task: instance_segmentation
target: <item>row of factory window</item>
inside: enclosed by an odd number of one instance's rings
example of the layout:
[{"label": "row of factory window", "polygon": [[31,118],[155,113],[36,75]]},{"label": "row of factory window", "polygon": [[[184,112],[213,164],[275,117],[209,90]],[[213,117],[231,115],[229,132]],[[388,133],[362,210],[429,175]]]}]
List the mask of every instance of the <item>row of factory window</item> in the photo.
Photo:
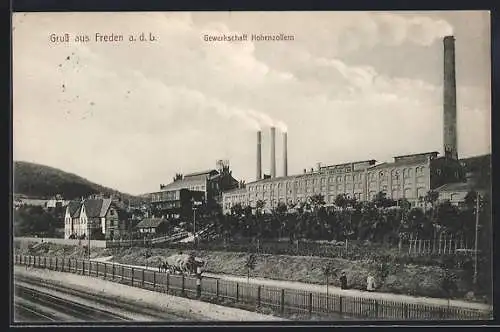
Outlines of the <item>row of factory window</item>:
[{"label": "row of factory window", "polygon": [[[426,193],[426,188],[417,188],[417,196],[414,196],[411,189],[405,189],[403,196],[400,191],[392,191],[391,195],[388,196],[394,199],[398,199],[402,198],[413,199],[416,197],[424,197]],[[290,199],[286,200],[283,196],[282,198],[270,200],[271,204],[271,208],[275,206],[279,203],[283,203],[294,204],[302,202],[307,202],[310,198],[308,195],[303,197],[298,197],[294,200],[295,199]],[[233,204],[242,203],[243,205],[247,204],[251,206],[255,206],[256,200],[251,199],[247,200],[243,197],[239,200],[233,200],[224,204],[226,209],[230,209]],[[345,195],[350,198],[355,198],[358,200],[363,200],[363,193],[350,193]],[[328,195],[325,199],[325,203],[334,203],[337,196],[335,195]],[[376,196],[377,192],[372,190],[368,195],[368,199],[371,200]],[[267,206],[269,202],[268,200],[264,200]],[[390,194],[385,191],[387,195]]]},{"label": "row of factory window", "polygon": [[[413,192],[414,188],[404,188],[404,195],[401,195],[401,186],[397,185],[392,187],[392,189],[389,193],[387,186],[381,186],[380,191],[385,192],[388,196],[397,199],[404,197],[409,198],[414,198]],[[256,194],[251,196],[244,194],[239,194],[241,195],[227,196],[225,200],[231,202],[239,202],[248,201],[252,202],[261,199],[265,200],[267,195],[260,195]],[[345,193],[349,197],[354,197],[358,199],[362,199],[362,192],[351,193],[347,193],[344,191],[338,189],[337,193]],[[417,193],[416,197],[424,197],[428,189],[424,187],[420,187],[416,189]],[[368,195],[370,200],[379,192],[378,190],[370,190]],[[332,195],[330,192],[328,196],[331,203],[336,196],[336,194]],[[311,190],[307,190],[307,194],[313,195],[315,193]],[[300,197],[303,193],[301,192],[296,192]],[[284,197],[280,196],[280,199],[284,199]],[[323,194],[326,191],[322,191]]]},{"label": "row of factory window", "polygon": [[[284,188],[288,189],[300,187],[326,185],[327,183],[340,183],[344,182],[349,183],[356,182],[361,186],[363,178],[363,173],[361,173],[351,175],[331,177],[324,177],[311,179],[284,182],[260,184],[249,186],[249,191],[275,190]],[[390,172],[393,180],[399,180],[402,173],[405,184],[412,182],[414,169],[408,168],[409,169],[398,170],[394,170]],[[380,171],[378,174],[374,172],[369,173],[369,179],[372,181],[382,180],[383,181],[388,179],[388,172],[384,171]],[[417,182],[421,183],[425,182],[425,167],[421,166],[415,168],[415,174],[417,178]]]},{"label": "row of factory window", "polygon": [[[297,193],[311,193],[319,190],[322,192],[326,192],[328,188],[330,192],[331,191],[350,191],[358,189],[364,189],[364,183],[347,183],[343,184],[331,185],[328,187],[324,185],[314,188],[310,187],[306,188],[299,187],[294,191]],[[381,183],[375,182],[370,182],[369,188],[378,188],[379,186],[385,190],[387,189],[388,185],[387,181]],[[254,193],[255,196],[259,195],[268,195],[274,192],[271,190],[265,190]],[[417,177],[417,184],[425,184],[426,178],[424,177]],[[405,179],[403,186],[411,186],[413,183],[412,179]],[[280,193],[292,194],[294,190],[290,189],[285,190],[281,189]],[[392,188],[398,188],[402,185],[399,183],[392,182]]]}]

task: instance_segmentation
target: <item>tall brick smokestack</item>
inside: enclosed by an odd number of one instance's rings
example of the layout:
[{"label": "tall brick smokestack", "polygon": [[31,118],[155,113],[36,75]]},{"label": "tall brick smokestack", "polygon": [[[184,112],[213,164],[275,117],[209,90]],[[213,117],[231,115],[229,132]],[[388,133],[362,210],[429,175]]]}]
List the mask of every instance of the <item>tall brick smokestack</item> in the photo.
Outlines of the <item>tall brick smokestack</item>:
[{"label": "tall brick smokestack", "polygon": [[276,176],[276,167],[275,144],[276,129],[275,127],[271,127],[270,131],[271,133],[271,137],[270,156],[271,178],[275,178]]},{"label": "tall brick smokestack", "polygon": [[262,170],[261,151],[261,145],[262,133],[263,132],[259,131],[257,133],[257,160],[256,158],[257,165],[256,172],[257,170],[256,179],[257,180],[263,179],[262,178]]},{"label": "tall brick smokestack", "polygon": [[443,140],[445,157],[454,159],[458,159],[457,144],[457,132],[456,89],[455,66],[455,40],[454,36],[447,36],[443,38],[444,48],[444,80],[443,101],[444,133]]},{"label": "tall brick smokestack", "polygon": [[283,176],[287,176],[288,167],[287,166],[287,132],[283,132]]}]

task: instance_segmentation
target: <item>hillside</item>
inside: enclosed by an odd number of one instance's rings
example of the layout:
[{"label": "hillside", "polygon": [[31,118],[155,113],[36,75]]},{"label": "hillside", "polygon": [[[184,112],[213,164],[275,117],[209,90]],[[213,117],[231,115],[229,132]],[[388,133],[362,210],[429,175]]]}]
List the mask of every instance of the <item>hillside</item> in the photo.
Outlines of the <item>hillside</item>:
[{"label": "hillside", "polygon": [[43,165],[33,163],[18,161],[14,161],[13,177],[14,193],[39,198],[50,198],[57,194],[61,194],[66,199],[76,199],[97,193],[112,194],[119,196],[124,201],[129,201],[133,204],[146,201],[140,197],[122,193],[116,190],[99,185],[77,175],[66,172],[59,169]]}]

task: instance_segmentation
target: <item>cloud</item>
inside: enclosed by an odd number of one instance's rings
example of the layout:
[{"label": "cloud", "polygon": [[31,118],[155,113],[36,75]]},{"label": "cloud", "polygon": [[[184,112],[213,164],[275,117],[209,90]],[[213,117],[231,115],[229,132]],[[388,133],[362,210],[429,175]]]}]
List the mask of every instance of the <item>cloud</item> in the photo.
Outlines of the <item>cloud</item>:
[{"label": "cloud", "polygon": [[[394,155],[441,149],[442,87],[423,80],[391,76],[372,65],[347,62],[349,54],[362,54],[365,58],[377,50],[375,44],[396,53],[413,43],[418,56],[430,42],[449,32],[447,22],[414,14],[362,13],[289,13],[281,16],[271,13],[119,13],[65,14],[28,15],[14,32],[14,158],[39,162],[77,173],[99,183],[133,193],[153,191],[177,172],[195,171],[212,167],[217,159],[230,159],[235,177],[252,180],[255,175],[254,130],[272,126],[288,132],[289,174],[296,173],[318,161],[332,163],[371,158],[386,160]],[[458,79],[459,144],[468,154],[489,150],[490,146],[482,129],[489,122],[489,91],[464,85]],[[48,45],[48,33],[65,30],[74,33],[88,33],[113,31],[126,33],[151,32],[158,36],[159,43],[121,44]],[[295,41],[287,43],[205,43],[202,34],[232,32],[259,33],[281,31],[297,35]],[[426,64],[421,71],[441,72],[434,64]],[[268,149],[266,129],[263,133],[263,150]],[[268,165],[269,152],[263,151],[263,165]],[[275,155],[281,156],[279,143]]]}]

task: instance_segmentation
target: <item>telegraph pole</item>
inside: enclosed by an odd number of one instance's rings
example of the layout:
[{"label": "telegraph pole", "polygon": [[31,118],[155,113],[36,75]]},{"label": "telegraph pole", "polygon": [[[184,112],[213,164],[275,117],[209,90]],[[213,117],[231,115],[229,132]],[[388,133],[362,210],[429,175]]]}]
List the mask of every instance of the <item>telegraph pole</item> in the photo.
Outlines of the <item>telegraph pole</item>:
[{"label": "telegraph pole", "polygon": [[477,192],[476,199],[476,209],[475,236],[475,240],[474,261],[474,269],[473,284],[477,286],[477,276],[478,272],[477,269],[478,261],[477,263],[478,257],[478,237],[479,217],[479,209],[480,205],[479,203],[480,197],[479,192]]},{"label": "telegraph pole", "polygon": [[87,233],[88,241],[88,258],[90,261],[90,224],[88,219],[87,218],[88,234]]},{"label": "telegraph pole", "polygon": [[193,205],[193,238],[194,236],[193,240],[196,247],[197,238],[196,240],[196,209]]}]

